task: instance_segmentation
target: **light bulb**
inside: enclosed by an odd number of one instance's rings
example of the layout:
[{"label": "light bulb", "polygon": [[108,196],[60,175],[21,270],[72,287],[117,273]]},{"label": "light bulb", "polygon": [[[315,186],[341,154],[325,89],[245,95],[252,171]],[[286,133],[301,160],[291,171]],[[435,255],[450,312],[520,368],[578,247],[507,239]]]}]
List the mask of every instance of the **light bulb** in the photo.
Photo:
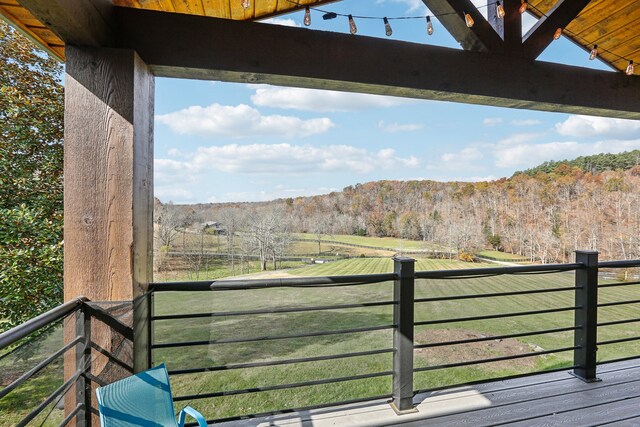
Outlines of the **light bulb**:
[{"label": "light bulb", "polygon": [[311,22],[310,6],[306,6],[305,9],[304,19],[303,21],[305,26],[310,26]]},{"label": "light bulb", "polygon": [[474,21],[470,14],[463,12],[466,25],[470,28],[473,27],[474,23]]},{"label": "light bulb", "polygon": [[241,3],[242,7],[245,9],[249,9],[251,5],[251,1],[249,0],[242,0]]},{"label": "light bulb", "polygon": [[562,28],[558,28],[555,32],[552,39],[557,40],[561,37],[562,33]]},{"label": "light bulb", "polygon": [[527,2],[526,0],[520,5],[519,12],[519,13],[523,14],[527,9]]},{"label": "light bulb", "polygon": [[497,10],[496,9],[497,17],[499,18],[504,18],[505,14],[506,14],[504,8],[499,1],[496,2]]},{"label": "light bulb", "polygon": [[393,32],[390,24],[387,18],[385,16],[383,19],[385,29],[385,33],[387,36],[391,36]]},{"label": "light bulb", "polygon": [[349,25],[350,33],[354,35],[357,33],[357,27],[353,18],[351,14],[348,15],[348,19]]},{"label": "light bulb", "polygon": [[433,25],[429,16],[426,17],[427,25],[427,34],[429,35],[433,35],[434,31]]},{"label": "light bulb", "polygon": [[593,60],[597,57],[598,53],[598,51],[597,44],[594,44],[593,49],[590,51],[589,60]]},{"label": "light bulb", "polygon": [[626,74],[630,76],[634,74],[634,64],[632,60],[630,60],[625,72]]}]

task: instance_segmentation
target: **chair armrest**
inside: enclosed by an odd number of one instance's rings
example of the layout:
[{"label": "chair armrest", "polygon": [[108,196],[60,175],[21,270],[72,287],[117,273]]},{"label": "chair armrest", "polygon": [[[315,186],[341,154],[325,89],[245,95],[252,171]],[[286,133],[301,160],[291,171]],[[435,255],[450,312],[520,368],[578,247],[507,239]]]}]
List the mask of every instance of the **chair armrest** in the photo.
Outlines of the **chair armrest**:
[{"label": "chair armrest", "polygon": [[195,419],[200,427],[207,427],[208,425],[203,415],[193,408],[189,406],[186,406],[180,411],[179,416],[179,427],[183,427],[185,422],[186,415],[189,415]]}]

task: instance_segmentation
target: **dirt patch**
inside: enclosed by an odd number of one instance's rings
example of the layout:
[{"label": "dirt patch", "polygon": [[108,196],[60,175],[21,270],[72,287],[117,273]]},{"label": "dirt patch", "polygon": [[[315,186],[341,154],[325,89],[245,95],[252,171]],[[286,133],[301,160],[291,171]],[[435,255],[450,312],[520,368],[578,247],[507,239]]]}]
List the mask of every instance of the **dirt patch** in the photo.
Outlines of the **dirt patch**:
[{"label": "dirt patch", "polygon": [[[435,365],[485,359],[542,351],[543,349],[537,346],[510,338],[511,339],[492,340],[480,342],[420,349],[415,350],[416,356],[426,361],[428,365]],[[453,341],[487,337],[488,335],[462,329],[427,329],[416,334],[415,339],[416,344],[422,344]],[[494,362],[485,365],[497,370],[508,369],[534,369],[537,357],[545,357],[541,356],[516,359]]]}]

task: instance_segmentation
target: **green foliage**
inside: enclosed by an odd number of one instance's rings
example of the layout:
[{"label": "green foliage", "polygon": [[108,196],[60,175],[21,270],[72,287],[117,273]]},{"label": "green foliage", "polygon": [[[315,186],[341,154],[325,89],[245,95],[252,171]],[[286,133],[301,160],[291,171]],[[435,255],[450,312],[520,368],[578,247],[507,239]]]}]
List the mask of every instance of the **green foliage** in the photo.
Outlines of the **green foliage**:
[{"label": "green foliage", "polygon": [[0,23],[0,242],[0,330],[20,323],[60,303],[62,299],[62,198],[63,126],[64,97],[60,77],[63,68],[57,61],[34,49],[30,42],[5,24]]},{"label": "green foliage", "polygon": [[569,174],[574,167],[580,170],[594,174],[600,173],[609,170],[626,170],[631,169],[640,164],[640,150],[634,150],[617,154],[604,153],[588,156],[580,156],[573,160],[553,161],[547,161],[536,167],[521,172],[517,172],[513,175],[524,174],[534,177],[540,172],[549,174],[553,173],[561,176]]}]

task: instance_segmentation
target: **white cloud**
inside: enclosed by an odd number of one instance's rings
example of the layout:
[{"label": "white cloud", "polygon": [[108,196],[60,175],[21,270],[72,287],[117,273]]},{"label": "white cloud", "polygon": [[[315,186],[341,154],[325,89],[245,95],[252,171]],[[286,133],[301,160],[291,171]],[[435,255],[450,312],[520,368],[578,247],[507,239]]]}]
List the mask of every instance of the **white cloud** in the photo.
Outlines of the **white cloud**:
[{"label": "white cloud", "polygon": [[542,122],[540,120],[534,119],[515,119],[510,121],[511,124],[517,126],[531,126],[540,125]]},{"label": "white cloud", "polygon": [[472,147],[467,147],[459,152],[455,153],[446,153],[441,156],[442,162],[447,163],[454,163],[463,166],[474,161],[482,159],[484,157],[481,151],[476,148]]},{"label": "white cloud", "polygon": [[582,137],[590,137],[595,136],[620,139],[633,139],[640,136],[640,121],[611,118],[586,116],[582,115],[571,115],[568,119],[561,123],[557,123],[555,127],[557,132],[563,136]]},{"label": "white cloud", "polygon": [[229,173],[254,174],[273,174],[286,175],[297,174],[346,172],[363,174],[382,169],[386,170],[400,167],[409,168],[417,167],[420,162],[416,157],[412,156],[406,158],[398,156],[394,149],[388,148],[373,152],[361,148],[343,145],[318,146],[282,144],[256,144],[244,145],[232,144],[223,146],[201,147],[191,155],[183,154],[184,160],[159,159],[155,160],[156,176],[160,182],[167,182],[171,179],[182,182],[197,182],[198,176],[209,170],[214,169]]},{"label": "white cloud", "polygon": [[504,146],[511,145],[516,145],[526,143],[541,137],[545,134],[542,133],[517,133],[504,138],[498,141],[498,145]]},{"label": "white cloud", "polygon": [[395,122],[393,123],[386,123],[383,121],[379,121],[377,125],[379,129],[384,130],[382,131],[390,133],[405,132],[410,132],[419,130],[423,128],[423,124],[400,124]]},{"label": "white cloud", "polygon": [[270,19],[263,20],[258,22],[269,24],[285,26],[292,27],[299,27],[301,26],[292,19],[288,18],[268,18]]},{"label": "white cloud", "polygon": [[503,123],[503,119],[501,118],[486,118],[483,120],[483,124],[486,126],[491,127],[499,125]]},{"label": "white cloud", "polygon": [[224,136],[236,138],[266,136],[281,136],[289,138],[300,137],[306,137],[311,135],[325,133],[335,125],[329,118],[320,118],[305,120],[293,116],[271,115],[262,115],[258,110],[243,104],[235,106],[225,106],[217,104],[213,104],[207,107],[193,106],[175,112],[157,116],[157,121],[166,125],[179,134],[197,134],[209,136]]},{"label": "white cloud", "polygon": [[415,102],[414,100],[377,95],[322,90],[298,88],[290,88],[260,85],[256,89],[256,93],[250,97],[255,106],[318,112],[339,112],[361,110],[371,108],[385,108]]},{"label": "white cloud", "polygon": [[539,144],[523,144],[512,146],[496,146],[494,153],[496,160],[495,164],[499,167],[512,168],[533,167],[545,161],[556,160],[572,159],[580,155],[588,155],[597,154],[605,152],[610,153],[618,153],[629,150],[640,149],[640,140],[625,141],[615,140],[609,140],[592,143],[579,143],[574,141],[564,142],[554,142]]},{"label": "white cloud", "polygon": [[323,194],[327,194],[333,191],[340,191],[336,188],[327,188],[325,187],[313,189],[303,188],[287,188],[283,186],[280,186],[273,191],[267,191],[263,190],[257,191],[229,192],[225,193],[220,196],[210,198],[209,202],[213,203],[218,202],[253,202],[268,201],[292,197],[301,197],[318,195]]}]

